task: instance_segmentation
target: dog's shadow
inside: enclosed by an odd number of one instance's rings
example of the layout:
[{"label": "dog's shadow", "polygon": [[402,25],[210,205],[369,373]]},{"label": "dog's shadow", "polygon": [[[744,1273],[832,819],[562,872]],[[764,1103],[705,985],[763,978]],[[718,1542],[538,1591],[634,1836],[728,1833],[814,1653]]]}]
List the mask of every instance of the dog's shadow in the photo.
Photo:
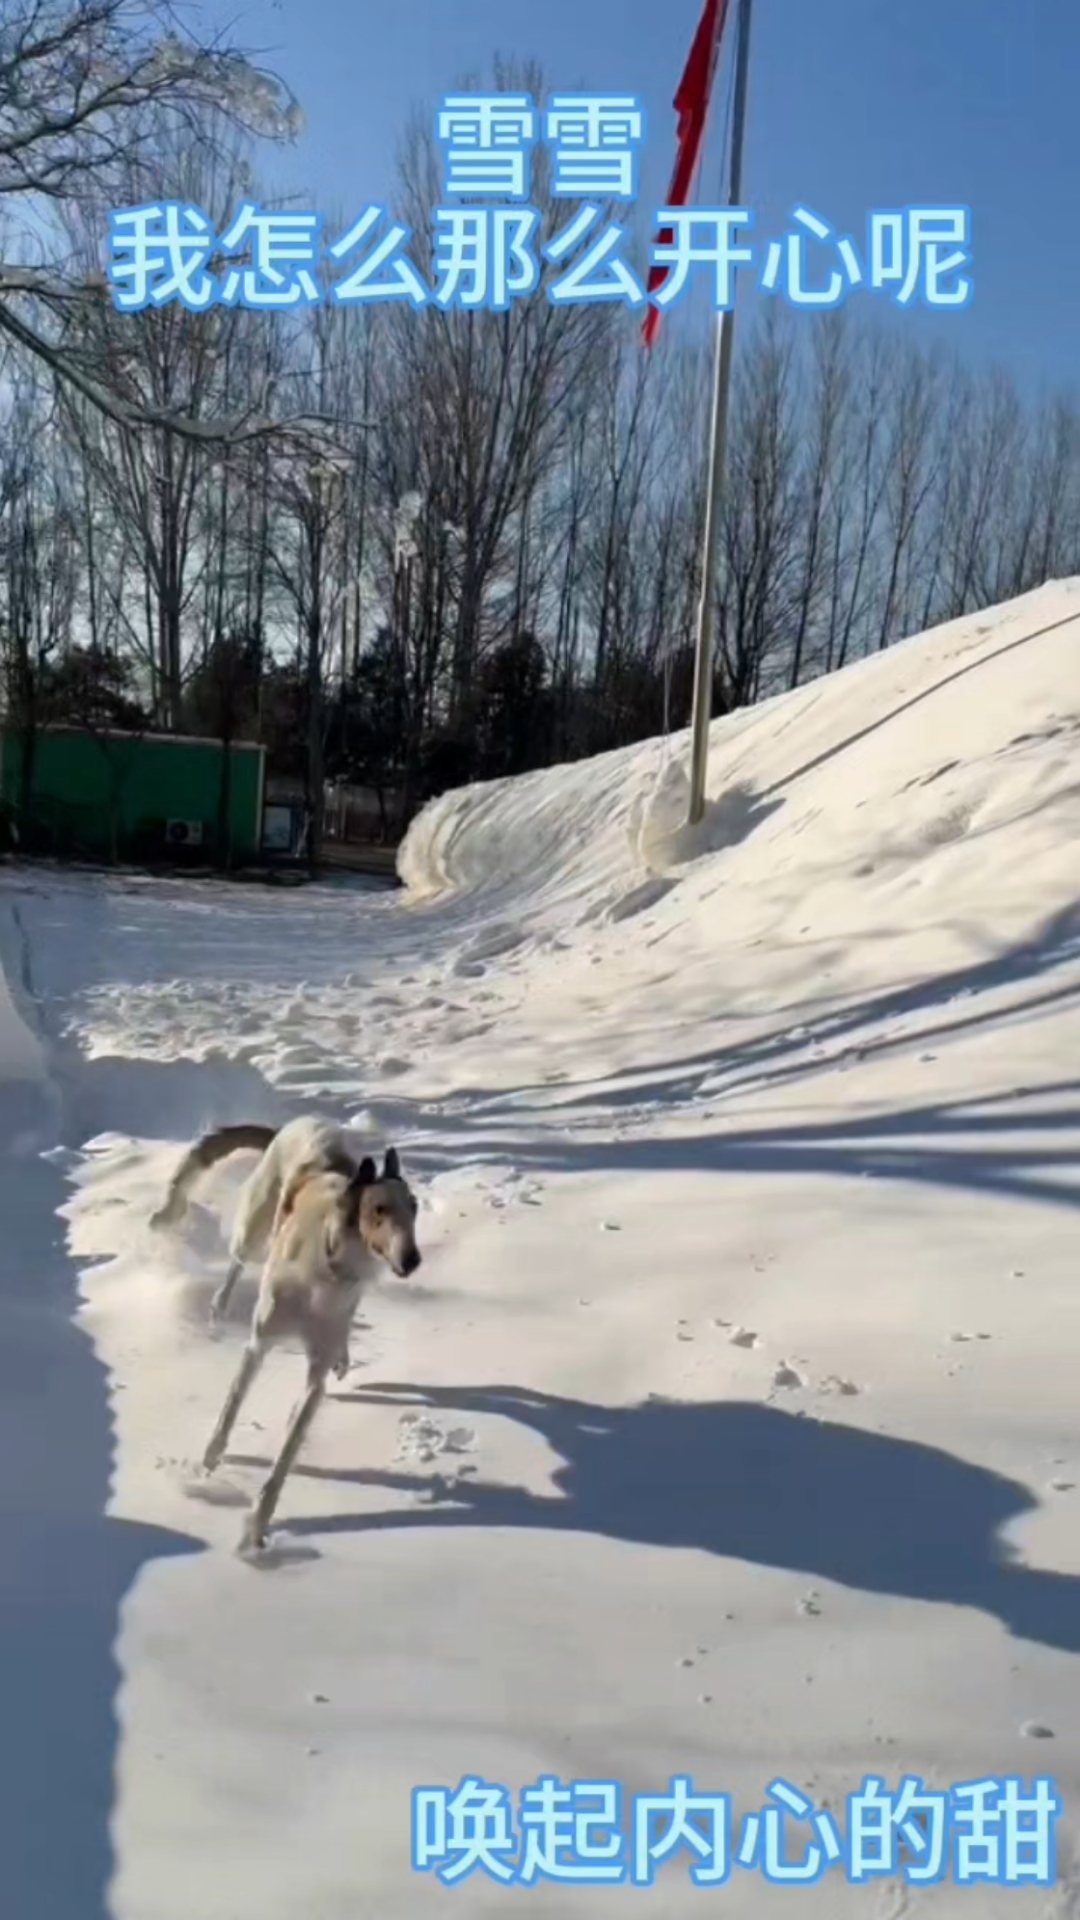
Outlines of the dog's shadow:
[{"label": "dog's shadow", "polygon": [[[1080,1652],[1080,1577],[1026,1566],[1004,1544],[1001,1530],[1039,1504],[1028,1487],[931,1446],[747,1402],[688,1403],[653,1399],[627,1407],[595,1404],[514,1387],[441,1390],[405,1385],[375,1385],[336,1396],[359,1405],[389,1405],[501,1416],[532,1427],[561,1458],[549,1495],[476,1477],[455,1481],[451,1503],[301,1520],[289,1525],[292,1534],[309,1536],[409,1527],[506,1527],[592,1533],[623,1541],[703,1552],[823,1579],[861,1591],[978,1609],[996,1618],[1014,1635],[1070,1652]],[[364,1469],[337,1471],[300,1465],[298,1473],[414,1493],[431,1490],[427,1476]]]}]

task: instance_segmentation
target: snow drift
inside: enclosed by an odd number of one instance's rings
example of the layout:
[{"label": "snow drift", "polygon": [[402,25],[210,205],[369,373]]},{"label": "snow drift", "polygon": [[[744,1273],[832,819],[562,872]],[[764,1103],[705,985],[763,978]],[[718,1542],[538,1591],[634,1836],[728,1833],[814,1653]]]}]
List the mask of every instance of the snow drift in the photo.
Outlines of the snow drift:
[{"label": "snow drift", "polygon": [[1080,724],[1080,694],[1072,698],[1080,656],[1080,581],[1069,580],[906,641],[828,677],[712,723],[707,818],[693,833],[686,833],[688,733],[528,776],[451,791],[429,805],[414,822],[400,851],[399,874],[414,899],[466,892],[482,897],[512,889],[522,911],[576,898],[590,881],[614,887],[638,877],[642,866],[684,871],[709,853],[723,852],[725,881],[765,858],[763,846],[808,878],[842,877],[845,854],[855,852],[868,878],[879,859],[893,871],[911,857],[1008,825],[1036,798],[1050,812],[1074,768],[1073,747]]}]

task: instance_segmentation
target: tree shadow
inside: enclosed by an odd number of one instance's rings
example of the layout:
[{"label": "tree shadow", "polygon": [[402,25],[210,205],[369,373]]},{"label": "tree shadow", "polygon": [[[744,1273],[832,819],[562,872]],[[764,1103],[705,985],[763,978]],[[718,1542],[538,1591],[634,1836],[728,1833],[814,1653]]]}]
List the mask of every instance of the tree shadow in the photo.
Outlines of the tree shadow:
[{"label": "tree shadow", "polygon": [[[1017,1089],[971,1101],[927,1103],[896,1111],[811,1123],[620,1138],[514,1140],[513,1159],[520,1171],[554,1173],[738,1173],[764,1175],[826,1175],[847,1180],[871,1178],[956,1189],[965,1192],[1075,1209],[1080,1207],[1080,1081],[1066,1081],[1036,1090],[1040,1096],[1058,1095],[1059,1104],[1031,1108]],[[480,1156],[507,1143],[472,1137],[472,1150]]]},{"label": "tree shadow", "polygon": [[[823,1011],[808,1020],[802,1007],[794,1021],[726,1047],[710,1048],[655,1067],[626,1067],[577,1094],[571,1082],[557,1104],[560,1112],[602,1103],[607,1106],[632,1102],[643,1096],[672,1103],[694,1097],[704,1077],[716,1081],[707,1098],[720,1100],[751,1080],[756,1090],[800,1082],[834,1069],[845,1047],[863,1062],[916,1046],[940,1043],[997,1022],[1026,1017],[1054,1006],[1060,1010],[1080,1003],[1080,902],[1078,898],[1045,918],[1033,935],[979,961]],[[530,1092],[551,1096],[551,1085],[539,1085],[514,1092],[478,1090],[464,1097],[470,1114],[479,1119],[522,1113],[522,1096]],[[1071,966],[1076,975],[1028,994],[1014,1006],[987,1005],[983,997],[1011,987],[1029,986]],[[956,1006],[948,1017],[895,1033],[875,1031],[887,1023]],[[814,1052],[827,1045],[831,1053]]]},{"label": "tree shadow", "polygon": [[[505,1417],[533,1429],[561,1457],[550,1495],[472,1478],[454,1484],[451,1504],[293,1521],[289,1532],[305,1535],[398,1529],[490,1526],[593,1534],[624,1542],[701,1552],[829,1581],[857,1591],[974,1609],[998,1619],[1010,1634],[1071,1653],[1080,1652],[1080,1577],[1029,1567],[1010,1556],[1000,1530],[1038,1505],[1029,1488],[938,1448],[749,1402],[690,1403],[652,1398],[629,1407],[586,1402],[511,1386],[440,1389],[383,1382],[341,1397],[361,1404],[435,1408]],[[317,1477],[417,1492],[428,1484],[424,1477],[367,1470],[342,1473],[302,1467]]]}]

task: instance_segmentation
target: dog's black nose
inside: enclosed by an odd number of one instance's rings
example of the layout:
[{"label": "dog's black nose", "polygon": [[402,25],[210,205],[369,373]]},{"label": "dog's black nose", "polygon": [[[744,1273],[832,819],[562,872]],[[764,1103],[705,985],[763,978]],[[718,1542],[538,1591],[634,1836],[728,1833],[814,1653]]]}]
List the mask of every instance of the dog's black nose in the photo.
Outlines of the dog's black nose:
[{"label": "dog's black nose", "polygon": [[402,1262],[402,1270],[404,1275],[411,1275],[421,1264],[421,1256],[418,1250],[414,1249],[404,1255]]}]

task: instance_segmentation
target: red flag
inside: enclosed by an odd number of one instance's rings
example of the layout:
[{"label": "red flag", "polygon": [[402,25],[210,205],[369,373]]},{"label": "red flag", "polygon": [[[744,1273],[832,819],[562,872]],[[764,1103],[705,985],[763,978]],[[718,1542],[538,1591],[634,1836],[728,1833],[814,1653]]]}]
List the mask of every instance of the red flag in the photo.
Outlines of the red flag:
[{"label": "red flag", "polygon": [[[673,104],[679,116],[677,154],[666,205],[682,206],[687,204],[698,166],[729,0],[705,0],[704,8]],[[661,312],[653,305],[647,313],[642,330],[644,344],[651,348],[659,332]],[[648,276],[648,291],[651,295],[665,282],[668,270],[664,265],[653,265]],[[668,228],[659,231],[658,244],[671,244],[674,232]]]}]

